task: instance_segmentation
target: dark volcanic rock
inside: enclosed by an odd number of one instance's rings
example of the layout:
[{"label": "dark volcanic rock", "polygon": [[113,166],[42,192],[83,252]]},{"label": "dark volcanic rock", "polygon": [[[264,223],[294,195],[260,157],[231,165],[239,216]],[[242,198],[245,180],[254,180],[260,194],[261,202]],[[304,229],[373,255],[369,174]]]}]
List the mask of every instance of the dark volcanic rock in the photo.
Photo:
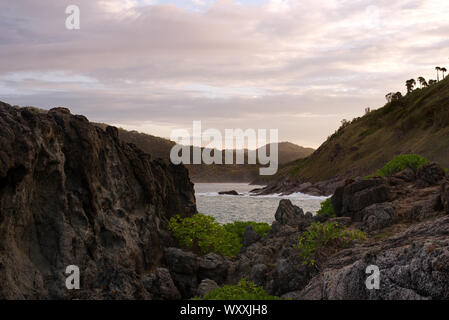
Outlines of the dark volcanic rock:
[{"label": "dark volcanic rock", "polygon": [[143,278],[145,289],[150,293],[153,300],[176,300],[181,298],[181,294],[176,287],[171,277],[169,270],[165,268],[159,268],[153,273],[148,275]]},{"label": "dark volcanic rock", "polygon": [[[344,250],[329,258],[329,262],[326,269],[310,281],[306,288],[299,292],[291,293],[287,296],[297,299],[371,299],[375,300],[444,299],[449,299],[449,217],[445,216],[418,224],[378,244]],[[370,265],[378,266],[380,273],[380,289],[368,289],[365,284],[368,275],[365,269]]]},{"label": "dark volcanic rock", "polygon": [[417,170],[417,178],[424,182],[424,185],[429,186],[436,185],[440,183],[443,179],[444,179],[445,175],[444,169],[438,164],[433,162],[424,165]]},{"label": "dark volcanic rock", "polygon": [[395,210],[391,203],[383,203],[381,204],[374,204],[362,210],[361,214],[362,218],[362,222],[361,230],[370,232],[376,230],[382,229],[391,225],[393,222],[395,215]]},{"label": "dark volcanic rock", "polygon": [[[28,298],[51,299],[82,298],[151,298],[151,293],[145,287],[143,275],[159,266],[164,247],[172,241],[165,228],[170,217],[176,214],[189,215],[196,211],[193,187],[185,168],[162,161],[151,161],[149,156],[130,144],[121,143],[117,138],[117,131],[111,126],[105,131],[90,124],[85,117],[71,115],[68,109],[58,108],[45,112],[30,108],[17,108],[0,102],[0,298],[21,299]],[[70,264],[80,267],[81,281],[81,290],[68,291],[65,285],[65,270]],[[164,276],[160,271],[156,278],[163,280]]]},{"label": "dark volcanic rock", "polygon": [[165,251],[165,258],[171,275],[176,286],[179,290],[183,298],[191,298],[197,293],[197,289],[202,280],[209,279],[214,281],[219,284],[223,284],[227,280],[229,271],[231,264],[228,259],[214,253],[210,253],[204,256],[199,256],[191,252],[184,251],[178,248],[167,248]]},{"label": "dark volcanic rock", "polygon": [[218,284],[214,281],[210,279],[206,279],[202,280],[198,287],[196,295],[199,297],[203,297],[204,296],[210,292],[218,288]]},{"label": "dark volcanic rock", "polygon": [[239,195],[239,193],[237,191],[233,190],[229,191],[222,191],[218,193],[221,195]]},{"label": "dark volcanic rock", "polygon": [[383,180],[379,179],[373,179],[371,180],[364,180],[353,182],[343,187],[338,188],[332,198],[332,205],[337,216],[344,216],[351,217],[355,221],[361,221],[362,219],[361,210],[373,204],[385,202],[389,200],[389,191],[387,186]]},{"label": "dark volcanic rock", "polygon": [[415,172],[411,169],[409,168],[407,168],[395,174],[394,177],[395,178],[408,182],[411,182],[416,180],[416,176]]},{"label": "dark volcanic rock", "polygon": [[275,215],[276,221],[282,225],[286,225],[295,227],[301,225],[307,224],[312,222],[312,217],[309,215],[306,216],[301,208],[292,204],[290,200],[286,199],[281,199]]}]

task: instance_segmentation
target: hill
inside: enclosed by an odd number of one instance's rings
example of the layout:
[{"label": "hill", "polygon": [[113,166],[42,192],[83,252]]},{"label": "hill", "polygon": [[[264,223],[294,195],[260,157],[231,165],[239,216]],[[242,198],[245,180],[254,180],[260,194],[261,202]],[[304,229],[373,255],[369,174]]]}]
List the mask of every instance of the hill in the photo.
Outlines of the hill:
[{"label": "hill", "polygon": [[291,162],[282,167],[275,176],[271,177],[271,185],[278,183],[297,185],[302,182],[315,182],[348,178],[367,175],[373,173],[398,154],[417,153],[432,161],[438,162],[444,166],[449,168],[449,77],[439,82],[423,89],[416,89],[405,96],[388,103],[384,107],[368,113],[364,116],[345,123],[333,134],[309,157]]},{"label": "hill", "polygon": [[[236,164],[232,165],[202,165],[186,165],[189,171],[192,181],[197,182],[246,182],[255,181],[259,176],[259,165],[247,165],[249,164],[239,165]],[[154,158],[159,158],[168,159],[170,154],[171,149],[175,143],[170,140],[135,131],[129,131],[119,128],[119,138],[126,142],[134,144]],[[280,142],[278,145],[279,161],[279,165],[283,165],[297,159],[306,157],[313,153],[314,149],[302,147],[289,142]],[[104,129],[109,125],[98,123],[96,125]],[[246,161],[249,151],[245,149],[244,152]],[[270,153],[270,145],[267,145],[267,152]],[[224,151],[221,151],[224,157]],[[263,183],[262,179],[260,182]]]}]

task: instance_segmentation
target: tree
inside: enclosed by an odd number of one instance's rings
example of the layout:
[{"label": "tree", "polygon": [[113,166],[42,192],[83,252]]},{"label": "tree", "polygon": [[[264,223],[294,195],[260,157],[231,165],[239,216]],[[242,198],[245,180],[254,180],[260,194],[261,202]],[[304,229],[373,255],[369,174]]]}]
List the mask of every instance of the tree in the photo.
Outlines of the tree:
[{"label": "tree", "polygon": [[445,74],[447,71],[448,70],[444,67],[440,69],[442,71],[443,75],[443,80],[445,78]]},{"label": "tree", "polygon": [[441,68],[437,66],[435,69],[437,72],[437,82],[439,82],[439,72],[441,69]]},{"label": "tree", "polygon": [[420,84],[421,88],[425,87],[429,86],[428,85],[424,77],[420,77],[419,76],[418,81]]},{"label": "tree", "polygon": [[409,79],[411,80],[407,80],[406,83],[407,93],[408,93],[412,92],[416,84],[416,83],[415,79]]},{"label": "tree", "polygon": [[402,97],[402,93],[400,92],[396,92],[393,96],[393,101],[396,101],[401,99]]},{"label": "tree", "polygon": [[429,86],[436,84],[438,82],[435,80],[429,80],[429,84],[428,82]]}]

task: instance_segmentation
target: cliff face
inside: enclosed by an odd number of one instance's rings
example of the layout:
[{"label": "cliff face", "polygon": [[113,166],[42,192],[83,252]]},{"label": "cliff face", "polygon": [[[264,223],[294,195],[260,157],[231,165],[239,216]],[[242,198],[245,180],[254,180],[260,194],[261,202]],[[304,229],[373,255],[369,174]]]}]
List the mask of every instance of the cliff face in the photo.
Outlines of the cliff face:
[{"label": "cliff face", "polygon": [[[0,102],[0,298],[151,298],[150,289],[145,286],[144,275],[156,269],[160,264],[164,248],[172,243],[171,237],[165,229],[169,218],[175,214],[190,215],[196,212],[193,185],[189,179],[187,170],[182,166],[175,166],[162,160],[152,161],[149,156],[133,145],[119,142],[117,128],[108,127],[105,131],[89,123],[86,117],[71,115],[68,109],[58,108],[43,113],[32,108],[17,108]],[[65,270],[68,265],[78,265],[81,275],[81,290],[67,290]]]}]

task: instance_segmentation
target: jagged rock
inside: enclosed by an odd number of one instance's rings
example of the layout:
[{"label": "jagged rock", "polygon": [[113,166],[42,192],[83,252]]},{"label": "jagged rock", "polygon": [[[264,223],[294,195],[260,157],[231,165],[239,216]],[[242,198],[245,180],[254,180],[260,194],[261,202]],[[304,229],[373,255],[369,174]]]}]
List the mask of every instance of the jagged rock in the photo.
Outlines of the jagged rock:
[{"label": "jagged rock", "polygon": [[247,247],[256,242],[259,240],[260,240],[261,236],[255,231],[252,225],[248,225],[250,226],[247,226],[243,235],[243,246],[246,247]]},{"label": "jagged rock", "polygon": [[355,221],[361,221],[363,217],[359,214],[363,209],[373,204],[385,202],[389,200],[389,191],[384,181],[379,179],[372,179],[370,180],[363,180],[354,182],[342,187],[338,188],[332,198],[332,205],[337,216],[345,216],[350,217]]},{"label": "jagged rock", "polygon": [[275,214],[275,218],[277,222],[278,222],[282,225],[287,225],[295,227],[301,225],[306,224],[311,222],[310,215],[308,219],[307,219],[302,209],[292,204],[290,200],[286,199],[281,199],[279,205]]},{"label": "jagged rock", "polygon": [[237,191],[233,190],[229,191],[224,191],[218,193],[221,195],[239,195],[239,193]]},{"label": "jagged rock", "polygon": [[164,252],[166,262],[172,278],[176,286],[179,290],[183,298],[189,298],[195,295],[198,285],[197,272],[199,268],[198,256],[191,252],[187,252],[182,250],[178,248],[167,248]]},{"label": "jagged rock", "polygon": [[181,294],[174,284],[170,274],[169,270],[165,268],[159,268],[153,273],[148,275],[143,278],[144,286],[149,293],[150,293],[153,300],[176,300],[181,298]]},{"label": "jagged rock", "polygon": [[364,209],[361,213],[362,221],[361,230],[370,232],[376,230],[382,229],[391,225],[395,216],[395,210],[391,203],[384,203],[380,204],[374,204]]},{"label": "jagged rock", "polygon": [[269,268],[264,264],[259,263],[253,266],[250,273],[249,280],[254,282],[257,285],[261,285],[262,287],[265,283],[267,275]]},{"label": "jagged rock", "polygon": [[421,180],[424,184],[425,186],[429,186],[436,185],[442,181],[445,177],[445,172],[443,168],[438,164],[434,162],[433,162],[426,164],[421,167],[417,170],[417,178]]},{"label": "jagged rock", "polygon": [[197,295],[199,297],[204,297],[205,295],[218,288],[218,284],[214,281],[210,279],[205,279],[203,280],[202,280],[198,287],[196,296]]},{"label": "jagged rock", "polygon": [[[355,249],[342,250],[329,259],[328,267],[321,273],[312,279],[308,285],[302,291],[288,294],[297,299],[353,299],[357,300],[366,299],[378,300],[443,299],[449,299],[449,240],[447,236],[449,232],[449,217],[445,216],[418,224],[374,246],[369,245]],[[367,289],[365,282],[368,276],[365,269],[370,265],[378,266],[380,273],[380,289]]]},{"label": "jagged rock", "polygon": [[[127,299],[152,297],[144,287],[142,275],[160,266],[163,249],[171,240],[165,229],[169,219],[176,214],[187,216],[196,212],[194,190],[184,166],[176,166],[164,161],[151,161],[149,156],[134,146],[120,142],[115,138],[114,129],[105,131],[89,123],[85,117],[71,115],[68,109],[56,108],[47,112],[29,108],[18,108],[0,102],[0,298],[21,299],[111,298]],[[65,286],[65,268],[71,264],[80,267],[82,289],[71,292]]]},{"label": "jagged rock", "polygon": [[314,267],[302,264],[298,256],[298,251],[291,246],[286,246],[281,252],[280,257],[278,258],[272,275],[271,292],[276,295],[280,296],[291,291],[300,290],[305,287],[316,273],[317,272]]},{"label": "jagged rock", "polygon": [[211,279],[217,282],[217,283],[222,284],[227,280],[228,275],[228,271],[230,267],[231,263],[230,263],[229,259],[214,253],[210,253],[198,259],[199,263],[198,278],[201,280],[206,278]]},{"label": "jagged rock", "polygon": [[394,178],[402,180],[402,181],[411,182],[416,180],[416,176],[415,172],[411,169],[409,168],[407,168],[397,173],[393,176]]}]

